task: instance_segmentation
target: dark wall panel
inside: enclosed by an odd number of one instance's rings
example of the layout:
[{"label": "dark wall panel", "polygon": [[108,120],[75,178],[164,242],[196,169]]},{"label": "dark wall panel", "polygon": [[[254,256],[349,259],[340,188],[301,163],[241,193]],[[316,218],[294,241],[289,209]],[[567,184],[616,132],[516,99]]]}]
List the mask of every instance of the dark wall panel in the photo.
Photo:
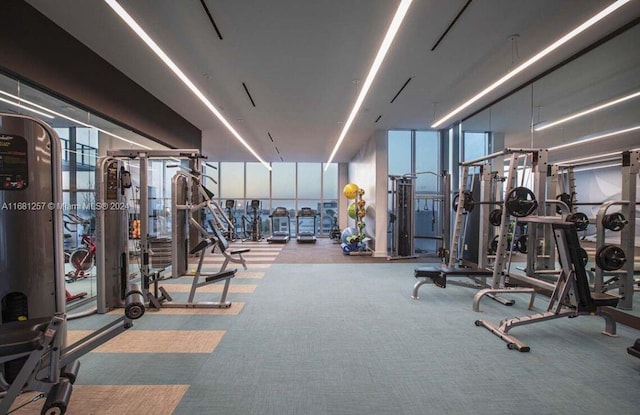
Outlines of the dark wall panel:
[{"label": "dark wall panel", "polygon": [[25,2],[21,0],[1,1],[0,8],[0,66],[3,70],[80,107],[88,110],[163,144],[176,148],[201,148],[201,131],[84,45]]}]

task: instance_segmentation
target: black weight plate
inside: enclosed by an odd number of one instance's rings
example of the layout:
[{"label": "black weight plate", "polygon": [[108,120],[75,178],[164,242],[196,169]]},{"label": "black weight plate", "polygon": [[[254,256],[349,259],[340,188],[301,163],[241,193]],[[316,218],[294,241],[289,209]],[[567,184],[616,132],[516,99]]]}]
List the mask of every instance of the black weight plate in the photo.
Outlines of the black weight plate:
[{"label": "black weight plate", "polygon": [[613,245],[604,245],[599,248],[596,254],[596,262],[597,266],[606,271],[614,271],[620,269],[626,262],[626,256],[624,252],[620,247]]},{"label": "black weight plate", "polygon": [[575,213],[567,216],[566,221],[568,222],[572,222],[576,225],[576,230],[581,231],[583,231],[587,229],[589,224],[589,220],[586,214],[585,214],[581,212],[577,212]]}]

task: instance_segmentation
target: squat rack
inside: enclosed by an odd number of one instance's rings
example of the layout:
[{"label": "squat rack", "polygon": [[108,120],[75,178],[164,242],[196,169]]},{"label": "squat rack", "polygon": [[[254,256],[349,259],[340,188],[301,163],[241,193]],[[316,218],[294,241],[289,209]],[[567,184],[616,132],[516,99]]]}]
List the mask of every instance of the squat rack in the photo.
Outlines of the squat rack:
[{"label": "squat rack", "polygon": [[640,171],[640,150],[629,150],[614,156],[606,155],[600,157],[596,156],[592,158],[574,163],[558,163],[557,168],[565,168],[568,175],[572,208],[573,212],[576,206],[582,204],[575,201],[576,192],[575,186],[574,167],[600,164],[604,162],[615,161],[621,163],[621,195],[620,200],[613,200],[597,203],[600,207],[595,218],[590,218],[590,223],[596,223],[596,248],[599,249],[605,245],[605,228],[603,224],[603,219],[609,209],[614,206],[620,206],[620,211],[628,223],[620,231],[620,248],[625,252],[627,259],[622,268],[616,271],[605,271],[600,266],[595,267],[594,290],[600,293],[604,288],[604,278],[606,274],[612,274],[617,276],[619,281],[618,292],[621,298],[617,308],[629,310],[633,309],[633,298],[635,290],[634,283],[634,265],[637,185],[637,178]]}]

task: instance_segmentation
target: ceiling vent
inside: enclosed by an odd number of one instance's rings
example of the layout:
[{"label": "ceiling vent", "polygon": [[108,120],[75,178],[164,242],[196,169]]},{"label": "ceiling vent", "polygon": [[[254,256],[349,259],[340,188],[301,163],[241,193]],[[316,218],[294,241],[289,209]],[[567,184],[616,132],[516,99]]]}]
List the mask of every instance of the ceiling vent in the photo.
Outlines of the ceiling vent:
[{"label": "ceiling vent", "polygon": [[473,0],[467,0],[466,4],[465,4],[452,21],[436,42],[431,49],[431,51],[434,51],[458,20]]},{"label": "ceiling vent", "polygon": [[216,33],[220,40],[224,40],[213,18],[211,13],[204,0],[200,0],[201,3]]}]

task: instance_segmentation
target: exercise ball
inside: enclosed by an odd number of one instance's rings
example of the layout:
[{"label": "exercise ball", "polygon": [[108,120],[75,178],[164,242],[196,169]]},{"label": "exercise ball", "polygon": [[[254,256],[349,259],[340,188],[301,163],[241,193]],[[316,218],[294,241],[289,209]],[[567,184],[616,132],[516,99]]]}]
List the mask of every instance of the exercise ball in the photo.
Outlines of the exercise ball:
[{"label": "exercise ball", "polygon": [[348,209],[348,215],[351,219],[355,219],[356,217],[357,206],[356,203],[351,203]]},{"label": "exercise ball", "polygon": [[348,238],[352,236],[356,235],[357,232],[355,228],[351,227],[348,227],[343,230],[341,234],[341,240],[343,244],[349,244]]},{"label": "exercise ball", "polygon": [[343,192],[344,196],[348,199],[354,199],[356,196],[359,189],[359,188],[356,184],[350,183],[344,187]]}]

